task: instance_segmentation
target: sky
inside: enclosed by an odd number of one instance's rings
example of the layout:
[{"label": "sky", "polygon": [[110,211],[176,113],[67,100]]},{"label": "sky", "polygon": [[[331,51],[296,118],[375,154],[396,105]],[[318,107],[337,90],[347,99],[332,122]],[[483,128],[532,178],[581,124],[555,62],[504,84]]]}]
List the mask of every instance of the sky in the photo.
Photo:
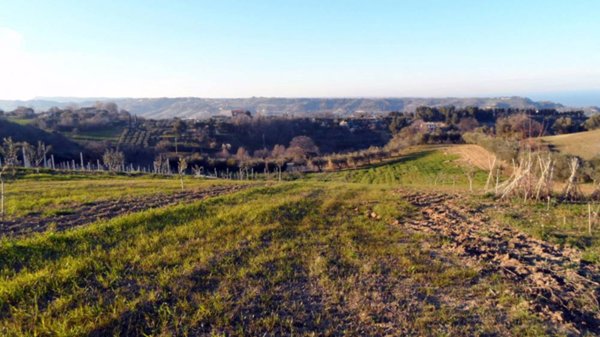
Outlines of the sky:
[{"label": "sky", "polygon": [[26,99],[57,96],[78,97],[245,97],[258,96],[281,97],[448,97],[524,95],[544,98],[576,96],[584,92],[600,96],[600,1],[594,0],[452,0],[305,0],[133,1],[72,1],[0,0],[0,99]]}]

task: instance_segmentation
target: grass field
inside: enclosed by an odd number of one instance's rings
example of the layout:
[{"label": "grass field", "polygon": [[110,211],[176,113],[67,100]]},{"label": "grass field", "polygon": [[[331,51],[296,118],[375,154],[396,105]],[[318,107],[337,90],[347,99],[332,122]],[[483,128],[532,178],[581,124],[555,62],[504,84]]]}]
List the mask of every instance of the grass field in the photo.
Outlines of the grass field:
[{"label": "grass field", "polygon": [[[6,213],[9,217],[22,216],[30,213],[51,214],[67,211],[72,206],[92,202],[115,199],[136,197],[161,193],[170,193],[181,190],[180,181],[175,177],[132,177],[113,175],[99,175],[93,176],[82,174],[60,175],[51,175],[43,174],[29,174],[15,181],[9,182],[5,187],[5,201]],[[189,178],[185,182],[185,186],[190,189],[214,186],[216,182]],[[220,181],[219,184],[231,184],[227,181]]]},{"label": "grass field", "polygon": [[31,124],[36,120],[32,119],[27,119],[9,118],[8,120],[11,122],[21,125],[27,125]]},{"label": "grass field", "polygon": [[[338,172],[311,175],[311,178],[323,181],[330,181],[369,184],[379,184],[403,186],[450,188],[464,189],[468,187],[467,168],[460,161],[461,157],[456,154],[449,154],[442,150],[430,150],[413,152],[393,161],[357,170],[346,170]],[[488,174],[480,169],[474,168],[474,186],[480,187],[484,185]]]},{"label": "grass field", "polygon": [[600,129],[596,130],[569,134],[544,137],[541,138],[542,142],[551,146],[562,153],[579,156],[584,159],[588,160],[600,155]]},{"label": "grass field", "polygon": [[[598,266],[599,233],[588,235],[581,225],[586,209],[576,205],[555,205],[550,213],[541,205],[521,205],[495,201],[482,195],[468,195],[464,163],[457,162],[459,155],[433,150],[412,153],[395,161],[362,169],[319,174],[286,182],[252,182],[253,186],[241,191],[95,221],[92,214],[80,214],[90,218],[90,224],[65,231],[49,231],[21,237],[0,238],[0,336],[106,336],[153,335],[160,336],[331,335],[524,336],[569,335],[562,325],[539,313],[526,291],[519,290],[524,280],[510,278],[476,259],[468,259],[454,252],[456,241],[437,232],[409,230],[403,223],[433,223],[436,217],[422,221],[422,211],[447,214],[438,224],[450,226],[461,210],[485,220],[483,211],[476,210],[484,204],[491,219],[557,245],[581,250],[588,262]],[[54,214],[85,203],[180,191],[178,179],[146,176],[72,175],[27,174],[7,186],[9,209],[13,217],[31,213]],[[213,186],[247,184],[243,182],[187,179],[185,189],[209,189]],[[422,189],[443,191],[433,193],[425,207],[408,202],[410,194]],[[444,194],[450,208],[437,211],[436,193]],[[470,239],[485,240],[487,227],[482,226],[483,235],[469,230]],[[479,188],[485,182],[486,174],[477,170],[474,178]]]},{"label": "grass field", "polygon": [[75,140],[84,140],[101,141],[105,140],[116,141],[120,138],[119,137],[123,130],[123,127],[112,127],[105,129],[101,130],[85,131],[81,131],[77,133],[65,133],[66,136]]},{"label": "grass field", "polygon": [[[525,204],[518,202],[513,202],[502,206],[504,211],[500,212],[496,210],[490,211],[490,216],[494,219],[513,226],[540,239],[562,246],[577,248],[583,252],[583,259],[600,265],[600,222],[597,217],[593,217],[592,226],[590,234],[588,204],[552,204],[550,208],[544,203],[536,203],[532,202]],[[600,205],[594,204],[593,211],[597,213],[600,209]]]},{"label": "grass field", "polygon": [[[546,331],[540,320],[521,309],[524,299],[502,295],[508,284],[492,276],[480,278],[475,270],[449,258],[436,258],[430,250],[442,244],[437,238],[397,231],[387,223],[412,213],[411,207],[382,187],[313,183],[308,184],[286,183],[278,186],[258,188],[232,195],[186,205],[134,214],[63,233],[52,233],[27,239],[3,241],[0,247],[0,332],[4,335],[168,335],[207,334],[227,335],[298,334],[381,334],[390,329],[418,335],[459,335],[483,334],[501,330],[506,334],[537,335]],[[492,292],[500,306],[481,301]],[[378,212],[380,220],[365,216],[370,212]],[[463,307],[464,299],[469,299],[470,306]],[[500,327],[495,324],[501,317],[504,324]]]}]

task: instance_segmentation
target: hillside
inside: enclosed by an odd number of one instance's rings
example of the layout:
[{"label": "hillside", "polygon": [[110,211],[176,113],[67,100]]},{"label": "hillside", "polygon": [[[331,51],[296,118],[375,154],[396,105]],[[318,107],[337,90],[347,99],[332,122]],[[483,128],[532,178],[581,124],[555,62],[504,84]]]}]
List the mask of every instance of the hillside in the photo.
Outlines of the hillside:
[{"label": "hillside", "polygon": [[[419,106],[443,106],[452,105],[459,107],[476,106],[480,107],[499,108],[541,109],[546,108],[559,109],[564,108],[561,104],[542,101],[535,101],[522,97],[470,98],[278,98],[262,97],[240,98],[225,98],[221,99],[213,98],[183,97],[179,98],[126,98],[110,99],[120,107],[138,115],[149,118],[167,118],[171,117],[194,118],[206,118],[217,115],[229,114],[232,109],[243,109],[263,115],[283,115],[308,116],[318,114],[333,114],[343,116],[366,112],[366,113],[383,114],[392,111],[405,111],[412,112]],[[70,105],[91,106],[98,100],[106,102],[105,98],[98,99],[78,100],[72,99],[65,101],[48,99],[43,99],[27,101],[0,101],[0,108],[9,111],[21,106],[31,107],[38,111],[44,111],[54,106],[63,107]]]},{"label": "hillside", "polygon": [[554,149],[566,154],[575,155],[587,160],[600,155],[600,129],[591,131],[568,134],[544,137],[541,138],[542,142],[549,145]]},{"label": "hillside", "polygon": [[23,125],[3,119],[0,119],[0,138],[10,137],[17,142],[27,142],[31,144],[36,144],[39,140],[53,147],[52,153],[55,155],[56,159],[68,158],[78,156],[82,149],[80,145],[59,133],[50,133],[35,127],[27,125]]}]

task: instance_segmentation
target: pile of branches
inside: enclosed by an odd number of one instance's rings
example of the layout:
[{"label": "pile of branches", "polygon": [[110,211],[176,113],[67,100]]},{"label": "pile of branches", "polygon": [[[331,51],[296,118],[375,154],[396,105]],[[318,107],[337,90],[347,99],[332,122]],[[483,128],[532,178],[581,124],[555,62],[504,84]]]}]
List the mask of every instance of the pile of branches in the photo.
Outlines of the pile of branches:
[{"label": "pile of branches", "polygon": [[[517,197],[521,198],[525,201],[530,200],[543,200],[552,196],[553,189],[554,161],[549,154],[545,155],[541,153],[535,154],[529,151],[517,161],[513,160],[512,165],[512,174],[508,179],[501,183],[497,183],[493,192],[501,198],[513,197]],[[574,184],[577,181],[573,180]]]}]

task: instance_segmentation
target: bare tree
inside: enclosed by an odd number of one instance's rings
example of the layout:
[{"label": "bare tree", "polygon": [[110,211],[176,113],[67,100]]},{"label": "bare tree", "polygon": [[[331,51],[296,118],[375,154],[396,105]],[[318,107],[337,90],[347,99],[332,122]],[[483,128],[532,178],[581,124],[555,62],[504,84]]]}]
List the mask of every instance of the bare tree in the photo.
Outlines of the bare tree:
[{"label": "bare tree", "polygon": [[203,174],[204,168],[202,166],[194,165],[192,168],[192,170],[194,174],[195,177],[201,177]]},{"label": "bare tree", "polygon": [[473,183],[475,175],[477,171],[476,167],[471,163],[469,162],[465,170],[465,174],[468,180],[469,186],[469,191],[472,192],[473,192]]},{"label": "bare tree", "polygon": [[24,143],[24,151],[32,166],[35,167],[38,173],[41,166],[45,161],[48,155],[52,148],[52,145],[46,145],[43,141],[38,141],[37,146],[31,145],[27,143]]},{"label": "bare tree", "polygon": [[178,164],[178,174],[180,178],[181,185],[181,189],[183,192],[184,188],[184,183],[183,178],[188,167],[188,163],[186,159],[183,157],[179,157]]},{"label": "bare tree", "polygon": [[160,153],[159,155],[155,157],[155,159],[153,163],[154,168],[154,172],[158,174],[170,174],[171,172],[169,160],[168,156],[164,154]]},{"label": "bare tree", "polygon": [[247,172],[250,162],[251,158],[247,151],[246,151],[244,147],[239,147],[238,149],[235,157],[239,164],[240,172],[240,179],[243,179],[243,175],[245,174],[247,178]]},{"label": "bare tree", "polygon": [[297,163],[302,163],[306,162],[310,158],[316,156],[319,152],[318,148],[310,137],[304,136],[295,136],[290,142],[289,147],[287,150],[289,156]]},{"label": "bare tree", "polygon": [[563,198],[572,201],[581,199],[582,193],[578,184],[577,180],[577,176],[578,170],[580,166],[580,162],[577,157],[573,157],[569,163],[570,175],[567,181],[564,189],[562,193]]},{"label": "bare tree", "polygon": [[492,160],[492,158],[488,158],[489,172],[484,189],[486,192],[489,191],[489,187],[492,181],[495,167],[496,167],[496,163],[497,159],[495,155]]},{"label": "bare tree", "polygon": [[284,145],[280,145],[279,144],[275,145],[271,153],[271,157],[275,160],[275,163],[278,169],[278,177],[279,181],[281,181],[282,175],[282,168],[285,164],[287,160],[286,155],[286,149]]},{"label": "bare tree", "polygon": [[176,118],[173,123],[173,131],[175,135],[175,152],[178,153],[178,143],[179,139],[181,139],[185,133],[187,129],[187,125],[185,122],[178,118]]},{"label": "bare tree", "polygon": [[313,167],[317,169],[318,173],[322,171],[324,166],[327,165],[328,161],[325,158],[321,157],[315,157],[317,158],[312,158],[310,161],[310,163]]},{"label": "bare tree", "polygon": [[2,154],[4,161],[4,165],[13,168],[19,165],[18,154],[19,148],[17,143],[13,141],[11,137],[3,138],[3,143],[0,151]]},{"label": "bare tree", "polygon": [[14,176],[15,172],[15,168],[18,163],[18,145],[10,138],[4,138],[4,141],[0,150],[4,160],[0,169],[0,214],[2,219],[4,219],[5,213],[5,183],[8,175]]},{"label": "bare tree", "polygon": [[125,157],[123,153],[123,152],[116,150],[111,149],[107,149],[103,155],[103,161],[104,165],[106,165],[110,171],[117,171],[121,168],[122,168],[125,162]]}]

